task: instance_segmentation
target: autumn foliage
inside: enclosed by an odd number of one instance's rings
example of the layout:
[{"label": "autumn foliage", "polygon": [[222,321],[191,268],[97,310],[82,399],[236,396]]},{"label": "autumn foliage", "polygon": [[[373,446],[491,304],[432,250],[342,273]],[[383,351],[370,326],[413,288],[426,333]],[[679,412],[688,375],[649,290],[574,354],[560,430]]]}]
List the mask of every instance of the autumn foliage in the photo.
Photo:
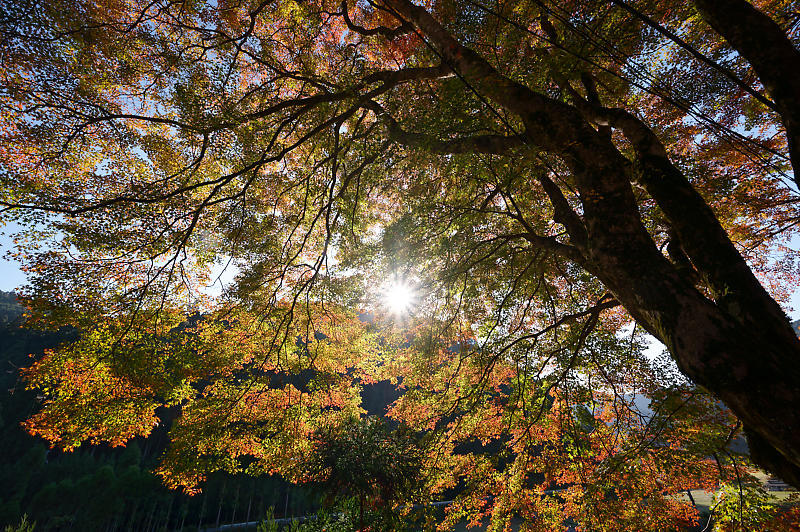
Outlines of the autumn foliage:
[{"label": "autumn foliage", "polygon": [[[800,345],[781,307],[797,286],[796,254],[788,245],[798,228],[796,170],[800,121],[792,97],[798,19],[789,2],[734,0],[738,21],[706,2],[568,2],[252,1],[182,2],[119,0],[63,1],[4,3],[1,13],[0,220],[18,223],[15,253],[29,272],[28,323],[42,328],[75,327],[79,338],[32,361],[23,376],[42,394],[42,406],[26,423],[27,430],[68,451],[85,443],[119,445],[171,419],[170,444],[157,471],[166,484],[195,494],[212,471],[279,474],[295,482],[321,482],[391,507],[454,497],[441,528],[488,518],[497,531],[521,517],[527,530],[554,530],[569,522],[588,530],[668,530],[698,523],[698,511],[684,492],[753,484],[754,461],[794,484],[800,483],[800,415],[796,406]],[[414,453],[415,474],[387,467],[386,487],[358,479],[336,485],[334,455],[363,436],[387,465]],[[365,420],[362,390],[384,380],[403,393],[386,410],[380,431]],[[415,290],[411,312],[393,315],[381,301],[391,279],[400,279]],[[647,332],[666,345],[670,356],[648,347]],[[787,524],[794,516],[770,508],[769,520]],[[734,451],[746,432],[752,458]],[[783,63],[787,76],[774,76],[772,63]],[[734,511],[724,523],[744,524]],[[747,23],[765,29],[748,35]]]}]

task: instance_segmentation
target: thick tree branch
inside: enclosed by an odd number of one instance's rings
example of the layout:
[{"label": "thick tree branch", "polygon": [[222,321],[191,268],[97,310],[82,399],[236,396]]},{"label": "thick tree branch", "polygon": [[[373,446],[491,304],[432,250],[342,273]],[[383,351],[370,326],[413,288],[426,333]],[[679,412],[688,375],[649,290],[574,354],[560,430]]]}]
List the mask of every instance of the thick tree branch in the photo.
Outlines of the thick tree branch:
[{"label": "thick tree branch", "polygon": [[579,264],[585,263],[585,259],[578,248],[571,245],[562,243],[553,237],[544,236],[537,234],[526,227],[527,232],[507,235],[508,238],[522,238],[531,244],[533,248],[541,250],[553,252],[571,260]]},{"label": "thick tree branch", "polygon": [[476,135],[469,137],[442,140],[430,135],[422,133],[410,132],[404,130],[394,118],[376,102],[369,102],[368,107],[386,122],[390,138],[394,141],[409,147],[422,148],[430,152],[452,154],[473,153],[502,154],[525,144],[525,138],[521,135],[510,136],[496,135]]},{"label": "thick tree branch", "polygon": [[[594,107],[600,107],[602,105],[596,85],[595,80],[590,74],[585,71],[581,73],[581,81],[585,89],[588,102]],[[597,124],[599,132],[606,138],[610,140],[612,137],[611,127],[604,123]]]},{"label": "thick tree branch", "polygon": [[[594,109],[596,118],[620,129],[636,150],[641,168],[640,179],[647,190],[664,212],[687,254],[709,284],[720,305],[737,320],[742,320],[750,314],[743,310],[759,308],[758,316],[768,315],[785,322],[783,312],[760,284],[733,243],[710,207],[679,169],[673,165],[660,139],[638,118],[626,109]],[[788,342],[794,339],[794,334],[787,322],[783,335]],[[747,323],[743,321],[742,326],[755,327],[757,323]]]},{"label": "thick tree branch", "polygon": [[388,28],[383,26],[379,26],[375,28],[368,29],[353,23],[348,13],[347,2],[343,0],[341,4],[341,10],[346,24],[349,30],[364,36],[370,36],[381,35],[390,40],[392,40],[402,35],[410,33],[413,29],[413,26],[407,22],[404,22],[399,26],[395,28]]},{"label": "thick tree branch", "polygon": [[596,215],[599,237],[606,233],[607,224],[636,233],[636,240],[651,241],[638,216],[638,207],[623,170],[628,162],[611,143],[596,131],[574,107],[534,91],[527,87],[502,75],[476,52],[460,44],[447,30],[424,9],[406,0],[387,0],[387,4],[401,16],[413,22],[431,42],[444,62],[477,94],[520,116],[526,128],[525,139],[536,139],[532,144],[561,155],[570,167],[583,190],[582,198],[586,212]]},{"label": "thick tree branch", "polygon": [[580,248],[584,248],[587,244],[587,234],[586,229],[582,221],[569,204],[559,187],[545,173],[539,177],[539,181],[548,197],[554,209],[554,221],[563,225],[566,229],[571,241]]},{"label": "thick tree branch", "polygon": [[504,154],[515,148],[524,145],[523,137],[519,136],[485,135],[476,135],[467,137],[442,140],[430,135],[405,131],[392,119],[385,118],[389,124],[388,128],[390,137],[393,140],[407,146],[421,148],[434,153],[456,154],[471,153]]}]

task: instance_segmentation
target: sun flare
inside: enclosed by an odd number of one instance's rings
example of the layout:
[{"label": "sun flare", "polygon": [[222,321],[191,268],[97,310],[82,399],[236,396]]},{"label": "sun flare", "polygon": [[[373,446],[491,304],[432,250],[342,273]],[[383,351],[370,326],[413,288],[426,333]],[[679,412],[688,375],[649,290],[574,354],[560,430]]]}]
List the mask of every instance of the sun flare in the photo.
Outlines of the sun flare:
[{"label": "sun flare", "polygon": [[413,306],[415,298],[414,288],[405,281],[397,280],[388,285],[383,292],[383,304],[389,311],[398,316],[408,313]]}]

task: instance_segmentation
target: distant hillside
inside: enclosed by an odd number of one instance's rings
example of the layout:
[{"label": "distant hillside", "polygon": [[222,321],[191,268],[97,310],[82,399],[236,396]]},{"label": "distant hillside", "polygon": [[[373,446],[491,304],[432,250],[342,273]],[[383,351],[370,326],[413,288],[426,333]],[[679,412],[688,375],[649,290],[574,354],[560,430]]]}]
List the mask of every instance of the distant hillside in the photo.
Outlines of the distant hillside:
[{"label": "distant hillside", "polygon": [[0,530],[20,522],[23,514],[36,523],[36,531],[99,530],[109,531],[198,529],[246,520],[260,520],[269,512],[278,517],[314,513],[319,495],[307,489],[290,485],[277,477],[263,476],[257,478],[219,473],[210,476],[201,495],[191,497],[167,489],[152,472],[167,444],[168,423],[163,423],[149,437],[132,439],[124,449],[85,445],[73,453],[64,453],[48,448],[41,439],[30,436],[22,430],[20,423],[36,411],[40,404],[35,391],[26,389],[19,376],[19,368],[29,365],[32,360],[29,354],[40,357],[44,350],[74,339],[77,333],[74,329],[65,328],[58,331],[39,331],[24,328],[20,318],[24,309],[17,301],[14,293],[0,291]]},{"label": "distant hillside", "polygon": [[7,323],[13,321],[23,314],[24,308],[18,303],[16,295],[12,292],[8,292],[0,291],[0,323]]},{"label": "distant hillside", "polygon": [[[44,442],[25,433],[19,425],[40,407],[36,391],[25,389],[25,383],[19,378],[19,368],[27,366],[45,350],[76,338],[77,330],[66,328],[56,331],[41,331],[24,328],[21,318],[24,308],[17,301],[14,293],[0,291],[0,532],[5,526],[19,523],[24,513],[37,524],[36,531],[101,530],[107,531],[200,529],[235,522],[260,520],[269,514],[278,517],[306,515],[317,510],[321,494],[313,488],[294,486],[275,476],[254,477],[216,473],[209,476],[201,495],[190,497],[167,489],[151,471],[158,463],[167,445],[171,416],[166,410],[161,410],[162,422],[148,438],[134,438],[123,448],[84,445],[74,453],[67,454],[48,448]],[[388,405],[400,395],[398,389],[385,381],[363,387],[363,405],[370,415],[384,415]]]}]

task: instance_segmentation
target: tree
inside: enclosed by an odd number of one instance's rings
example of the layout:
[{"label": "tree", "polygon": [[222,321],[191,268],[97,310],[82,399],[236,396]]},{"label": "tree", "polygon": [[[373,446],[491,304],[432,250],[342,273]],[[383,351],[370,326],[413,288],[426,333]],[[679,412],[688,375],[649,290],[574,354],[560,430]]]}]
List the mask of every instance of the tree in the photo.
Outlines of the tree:
[{"label": "tree", "polygon": [[[753,461],[800,487],[800,345],[778,302],[796,282],[785,242],[795,231],[798,119],[796,13],[779,0],[711,2],[440,2],[142,2],[134,0],[3,5],[2,213],[30,227],[19,239],[33,277],[26,291],[33,319],[43,326],[70,324],[83,331],[80,339],[35,363],[26,375],[48,398],[28,429],[68,448],[87,440],[119,443],[151,429],[163,404],[182,408],[162,470],[169,483],[192,487],[213,469],[291,472],[318,428],[358,415],[361,384],[402,375],[406,392],[389,413],[439,436],[439,450],[428,461],[431,490],[460,488],[460,507],[474,515],[490,512],[498,522],[515,513],[608,524],[614,505],[627,502],[632,520],[642,500],[670,509],[657,515],[678,521],[687,508],[668,496],[670,490],[708,477],[707,457],[717,456],[718,478],[731,478],[725,449],[743,423]],[[374,288],[391,275],[416,283],[419,307],[401,330],[363,316]],[[629,319],[665,344],[687,383],[643,357],[639,331],[621,335]],[[675,410],[656,426],[633,407],[634,392],[656,397],[668,389]],[[201,291],[226,265],[235,266],[235,279],[219,299]],[[729,407],[739,421],[718,410],[706,391]],[[485,452],[459,452],[473,438]],[[682,412],[697,414],[692,421],[672,422]],[[552,485],[568,496],[546,498]],[[582,407],[595,422],[579,421]]]},{"label": "tree", "polygon": [[[422,467],[422,451],[412,432],[401,426],[392,431],[381,419],[369,418],[348,420],[344,426],[324,428],[315,435],[316,445],[308,464],[307,474],[326,487],[324,491],[331,499],[342,496],[355,498],[358,502],[358,520],[359,530],[364,529],[364,505],[391,510],[391,504],[412,492],[416,486],[416,481]],[[385,527],[392,523],[390,515],[384,515]],[[397,524],[386,529],[398,529]]]}]

